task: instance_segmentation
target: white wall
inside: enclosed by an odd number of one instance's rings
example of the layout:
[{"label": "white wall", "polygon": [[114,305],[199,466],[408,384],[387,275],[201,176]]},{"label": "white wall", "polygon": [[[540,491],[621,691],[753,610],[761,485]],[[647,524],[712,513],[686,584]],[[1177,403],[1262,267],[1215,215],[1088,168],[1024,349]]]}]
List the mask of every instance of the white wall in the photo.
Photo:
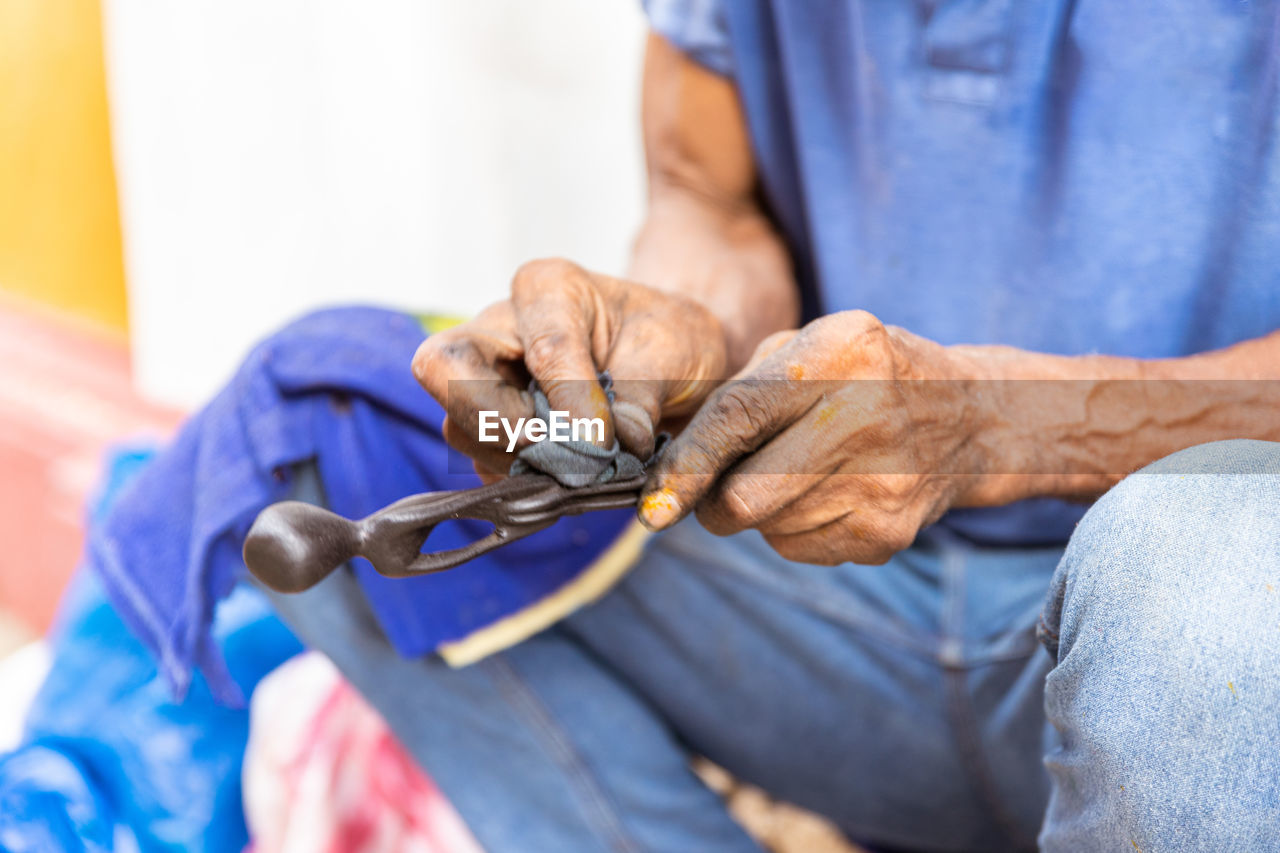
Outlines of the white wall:
[{"label": "white wall", "polygon": [[604,271],[620,272],[642,208],[643,182],[638,123],[639,81],[644,25],[637,0],[347,0],[105,0],[105,29],[113,137],[119,182],[136,378],[144,394],[173,404],[197,405],[223,382],[252,342],[297,313],[317,305],[356,301],[467,314],[504,295],[513,268],[530,257],[562,254]]}]

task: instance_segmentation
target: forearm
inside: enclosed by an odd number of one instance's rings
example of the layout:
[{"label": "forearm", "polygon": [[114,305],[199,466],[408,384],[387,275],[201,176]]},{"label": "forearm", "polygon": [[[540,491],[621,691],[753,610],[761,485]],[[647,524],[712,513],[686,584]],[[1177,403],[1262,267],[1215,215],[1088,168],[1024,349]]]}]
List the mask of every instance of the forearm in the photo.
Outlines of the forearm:
[{"label": "forearm", "polygon": [[720,321],[725,338],[730,373],[745,365],[756,345],[771,333],[795,327],[799,321],[799,298],[787,251],[769,221],[753,206],[735,206],[700,197],[695,190],[658,183],[667,180],[655,177],[648,216],[636,240],[629,277],[650,286],[680,294],[704,304]]},{"label": "forearm", "polygon": [[727,368],[733,373],[746,363],[758,342],[773,332],[793,328],[799,323],[799,297],[786,248],[757,203],[758,181],[749,136],[737,94],[731,82],[698,66],[659,36],[652,35],[647,46],[643,97],[644,139],[649,178],[649,210],[636,243],[629,277],[649,286],[679,294],[703,304],[719,322],[725,339]]},{"label": "forearm", "polygon": [[984,441],[993,471],[1010,476],[992,478],[989,487],[975,491],[973,503],[987,504],[1040,495],[1086,500],[1098,496],[1128,473],[1180,449],[1215,440],[1242,438],[1280,440],[1280,347],[1280,332],[1220,350],[1176,359],[1146,360],[1102,356],[1060,357],[1000,348],[973,347],[955,348],[956,354],[977,367],[973,374],[981,377],[974,395],[989,424]]}]

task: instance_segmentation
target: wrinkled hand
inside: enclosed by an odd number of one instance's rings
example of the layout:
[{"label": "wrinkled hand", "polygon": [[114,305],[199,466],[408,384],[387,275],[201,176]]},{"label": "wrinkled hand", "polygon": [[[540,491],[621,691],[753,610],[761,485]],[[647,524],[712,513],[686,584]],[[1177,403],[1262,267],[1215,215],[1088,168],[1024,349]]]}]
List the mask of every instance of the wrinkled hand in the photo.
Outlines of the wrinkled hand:
[{"label": "wrinkled hand", "polygon": [[[696,409],[726,370],[726,340],[718,320],[701,304],[680,296],[589,271],[562,259],[527,262],[514,276],[510,299],[489,307],[473,320],[427,338],[414,357],[413,369],[420,382],[446,409],[445,436],[449,443],[471,457],[486,479],[505,472],[512,461],[504,445],[478,442],[478,411],[493,410],[510,419],[534,415],[533,402],[526,389],[530,376],[538,381],[554,410],[570,411],[571,417],[599,417],[605,421],[604,446],[611,446],[616,436],[621,445],[644,460],[652,453],[657,425],[665,418],[686,415]],[[595,377],[604,369],[614,377],[615,401],[611,408]]]},{"label": "wrinkled hand", "polygon": [[773,548],[788,559],[819,564],[881,563],[911,543],[919,530],[953,506],[987,502],[979,476],[987,461],[989,407],[983,400],[978,365],[965,349],[944,347],[878,321],[866,312],[844,312],[819,319],[797,332],[780,333],[764,341],[740,375],[714,392],[663,456],[651,476],[641,503],[641,519],[656,530],[670,525],[696,507],[698,519],[712,532],[723,535],[749,528],[759,529]]}]

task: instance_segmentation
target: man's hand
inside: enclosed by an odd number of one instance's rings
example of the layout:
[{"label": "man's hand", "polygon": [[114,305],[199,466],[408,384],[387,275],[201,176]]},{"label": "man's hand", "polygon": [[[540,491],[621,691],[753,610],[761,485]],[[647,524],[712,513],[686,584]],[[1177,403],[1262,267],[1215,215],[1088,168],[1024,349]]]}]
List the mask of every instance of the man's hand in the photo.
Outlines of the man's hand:
[{"label": "man's hand", "polygon": [[[473,458],[483,475],[503,473],[512,461],[501,445],[478,442],[478,411],[495,410],[510,418],[533,416],[533,403],[525,388],[529,376],[537,380],[554,410],[568,411],[571,417],[603,418],[606,426],[603,444],[611,446],[616,436],[622,446],[643,459],[652,453],[656,426],[664,418],[692,413],[726,371],[726,341],[720,323],[705,306],[681,296],[588,271],[566,260],[538,260],[523,265],[513,280],[510,299],[489,307],[474,320],[428,338],[417,352],[412,365],[418,380],[446,409],[445,435],[448,442]],[[616,398],[611,409],[595,377],[604,369],[614,377]]]},{"label": "man's hand", "polygon": [[[643,123],[650,180],[648,214],[634,247],[629,276],[645,285],[593,273],[565,260],[533,261],[518,270],[509,300],[492,306],[471,322],[428,339],[413,362],[418,379],[447,408],[446,439],[476,460],[482,476],[506,471],[511,461],[495,443],[478,443],[478,410],[496,410],[509,419],[533,415],[532,401],[524,391],[531,376],[538,380],[555,410],[569,411],[572,417],[601,417],[608,424],[604,441],[611,445],[616,436],[622,446],[644,459],[651,451],[658,420],[692,414],[716,381],[742,366],[761,339],[776,331],[796,326],[800,298],[784,245],[759,205],[759,187],[745,121],[732,82],[704,69],[657,36],[650,37],[644,76]],[[595,379],[606,368],[615,380],[616,401],[611,412]]]},{"label": "man's hand", "polygon": [[961,349],[950,349],[883,324],[867,313],[854,311],[826,316],[795,333],[782,333],[765,340],[738,379],[716,390],[660,460],[641,503],[641,517],[651,528],[667,527],[696,506],[699,520],[710,530],[721,535],[757,527],[776,550],[788,559],[825,565],[848,561],[879,564],[910,544],[920,529],[954,505],[986,501],[973,491],[980,481],[968,475],[984,469],[993,427],[975,383],[979,364]]},{"label": "man's hand", "polygon": [[663,529],[693,510],[708,529],[721,535],[756,527],[783,557],[811,563],[883,562],[913,541],[919,530],[953,507],[997,506],[1036,495],[1090,501],[1131,472],[1180,449],[1228,437],[1280,440],[1279,332],[1222,350],[1176,359],[1148,360],[1093,355],[1068,358],[998,346],[942,346],[881,322],[865,312],[844,312],[766,339],[741,374],[712,394],[655,468],[641,502],[640,517],[650,528]]}]

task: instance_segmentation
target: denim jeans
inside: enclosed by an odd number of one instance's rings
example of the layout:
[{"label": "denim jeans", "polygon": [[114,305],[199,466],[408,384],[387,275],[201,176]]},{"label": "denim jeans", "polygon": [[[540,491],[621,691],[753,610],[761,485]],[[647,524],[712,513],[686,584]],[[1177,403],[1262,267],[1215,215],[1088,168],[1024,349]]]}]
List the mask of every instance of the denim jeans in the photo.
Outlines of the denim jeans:
[{"label": "denim jeans", "polygon": [[[634,571],[607,597],[516,647],[459,671],[434,658],[402,659],[388,646],[350,573],[340,572],[301,596],[272,595],[282,616],[308,644],[325,652],[380,711],[490,851],[758,851],[688,767],[690,754],[705,755],[742,779],[828,817],[854,839],[895,849],[949,851],[1045,850],[1272,850],[1280,848],[1280,497],[1280,444],[1236,441],[1185,450],[1124,480],[1090,510],[1065,550],[982,549],[931,531],[885,566],[814,567],[780,559],[754,532],[720,540],[690,521],[655,539]],[[303,498],[320,497],[314,477],[300,479]]]}]

